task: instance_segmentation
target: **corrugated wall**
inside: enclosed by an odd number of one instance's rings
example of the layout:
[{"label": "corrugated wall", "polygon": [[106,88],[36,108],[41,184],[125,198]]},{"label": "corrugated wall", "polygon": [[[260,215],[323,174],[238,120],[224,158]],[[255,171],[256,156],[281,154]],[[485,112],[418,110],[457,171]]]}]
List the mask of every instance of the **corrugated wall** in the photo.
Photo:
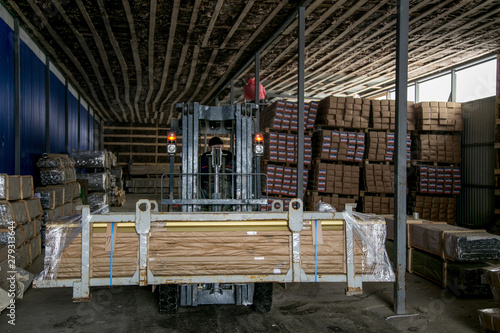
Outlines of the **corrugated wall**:
[{"label": "corrugated wall", "polygon": [[50,75],[50,104],[49,108],[50,112],[49,118],[50,148],[50,153],[64,153],[66,149],[65,144],[65,124],[66,120],[65,109],[65,86],[55,74],[51,72]]},{"label": "corrugated wall", "polygon": [[0,19],[0,173],[15,174],[15,169],[14,156],[15,152],[14,143],[14,53],[14,47],[13,30],[4,21]]},{"label": "corrugated wall", "polygon": [[68,94],[68,147],[70,155],[73,150],[78,150],[78,133],[79,129],[78,106],[78,99],[71,91]]},{"label": "corrugated wall", "polygon": [[45,103],[46,99],[45,82],[45,65],[41,60],[29,47],[25,42],[21,40],[20,52],[21,82],[21,147],[21,174],[26,175],[34,175],[36,159],[45,152]]},{"label": "corrugated wall", "polygon": [[86,107],[82,104],[80,108],[80,129],[79,150],[88,150],[88,111]]},{"label": "corrugated wall", "polygon": [[89,125],[88,123],[89,129],[89,137],[88,135],[89,141],[89,150],[94,150],[94,134],[93,136],[94,130],[94,117],[91,115],[89,115]]},{"label": "corrugated wall", "polygon": [[494,133],[495,125],[495,97],[463,103],[464,121],[464,130],[462,134],[462,166],[461,164],[463,189],[457,203],[457,225],[479,228],[486,228],[491,225],[494,219],[494,168],[495,164],[494,155],[494,147],[495,137]]}]

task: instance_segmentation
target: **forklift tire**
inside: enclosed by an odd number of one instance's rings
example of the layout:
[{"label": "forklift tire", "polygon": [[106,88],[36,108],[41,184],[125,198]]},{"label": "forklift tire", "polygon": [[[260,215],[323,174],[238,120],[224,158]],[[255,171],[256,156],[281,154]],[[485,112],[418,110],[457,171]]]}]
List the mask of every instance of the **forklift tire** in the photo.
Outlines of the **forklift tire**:
[{"label": "forklift tire", "polygon": [[270,311],[272,305],[273,287],[273,283],[255,283],[254,295],[253,300],[253,306],[255,311],[259,313],[266,313]]},{"label": "forklift tire", "polygon": [[158,285],[157,289],[158,301],[158,305],[159,313],[164,314],[176,314],[178,309],[180,300],[179,289],[177,284],[167,284],[165,285]]}]

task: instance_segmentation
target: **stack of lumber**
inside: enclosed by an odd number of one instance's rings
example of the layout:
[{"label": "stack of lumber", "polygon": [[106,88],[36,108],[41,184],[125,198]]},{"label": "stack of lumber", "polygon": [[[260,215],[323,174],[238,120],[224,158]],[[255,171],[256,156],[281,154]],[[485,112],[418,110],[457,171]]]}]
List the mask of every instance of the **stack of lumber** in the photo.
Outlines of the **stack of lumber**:
[{"label": "stack of lumber", "polygon": [[0,248],[6,247],[15,248],[15,266],[21,268],[25,268],[31,264],[41,253],[41,242],[42,210],[39,199],[33,196],[33,182],[31,176],[11,176],[4,174],[0,174],[0,216]]}]

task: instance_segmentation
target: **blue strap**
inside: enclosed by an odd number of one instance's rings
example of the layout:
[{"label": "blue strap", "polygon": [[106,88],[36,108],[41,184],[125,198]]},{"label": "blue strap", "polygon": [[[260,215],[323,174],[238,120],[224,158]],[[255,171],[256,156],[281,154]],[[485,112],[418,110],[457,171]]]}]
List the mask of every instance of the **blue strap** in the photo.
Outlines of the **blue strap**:
[{"label": "blue strap", "polygon": [[317,249],[318,247],[317,230],[317,220],[315,220],[315,282],[317,282],[317,257],[318,253]]},{"label": "blue strap", "polygon": [[111,222],[111,242],[110,259],[110,286],[112,286],[112,279],[113,261],[113,238],[114,222]]}]

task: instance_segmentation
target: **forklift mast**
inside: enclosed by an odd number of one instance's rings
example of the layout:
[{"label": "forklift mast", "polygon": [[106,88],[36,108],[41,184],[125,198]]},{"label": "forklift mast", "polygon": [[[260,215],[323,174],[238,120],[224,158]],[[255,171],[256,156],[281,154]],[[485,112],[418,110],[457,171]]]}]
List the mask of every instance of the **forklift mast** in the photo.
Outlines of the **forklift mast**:
[{"label": "forklift mast", "polygon": [[[200,211],[202,207],[210,206],[212,210],[219,210],[224,206],[231,206],[236,211],[249,211],[260,209],[261,205],[267,205],[267,199],[261,199],[260,185],[261,181],[260,166],[260,157],[254,155],[254,135],[259,128],[254,119],[259,106],[255,104],[241,104],[222,106],[206,106],[195,103],[178,103],[175,108],[181,114],[180,123],[178,119],[172,119],[171,130],[182,135],[182,168],[179,182],[180,188],[179,199],[173,199],[172,194],[168,200],[162,198],[162,205],[180,204],[183,212],[193,212]],[[232,178],[233,193],[230,197],[210,196],[210,198],[202,198],[200,187],[200,155],[205,152],[200,150],[203,138],[205,147],[207,138],[215,136],[230,136],[230,145],[229,149],[233,155],[232,166],[233,170],[231,174],[226,172],[224,176]],[[174,158],[170,159],[172,174]]]}]

